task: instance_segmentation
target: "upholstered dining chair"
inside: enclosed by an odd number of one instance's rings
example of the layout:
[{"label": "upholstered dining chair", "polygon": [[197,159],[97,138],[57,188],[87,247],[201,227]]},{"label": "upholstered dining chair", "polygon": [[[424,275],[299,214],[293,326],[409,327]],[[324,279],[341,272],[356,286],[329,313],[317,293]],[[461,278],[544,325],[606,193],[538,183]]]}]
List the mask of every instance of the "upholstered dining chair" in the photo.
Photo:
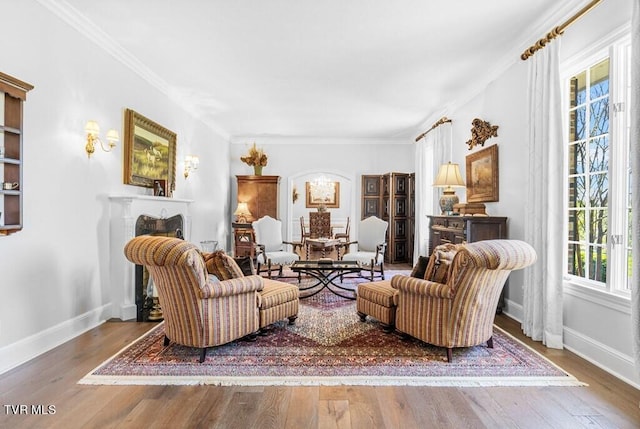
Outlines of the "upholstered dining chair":
[{"label": "upholstered dining chair", "polygon": [[436,247],[431,256],[423,279],[402,275],[395,275],[391,280],[391,287],[398,291],[395,319],[395,328],[400,332],[419,339],[427,343],[447,348],[447,361],[452,361],[453,348],[475,346],[486,342],[489,348],[493,347],[493,324],[500,294],[510,272],[527,267],[536,261],[536,252],[529,244],[518,240],[487,240],[466,244],[447,244]]},{"label": "upholstered dining chair", "polygon": [[124,252],[129,261],[147,268],[157,289],[159,301],[163,311],[165,335],[165,347],[171,341],[182,345],[201,349],[200,362],[205,360],[207,348],[224,344],[243,337],[255,335],[259,329],[258,291],[263,288],[263,279],[256,275],[214,282],[209,278],[203,257],[198,248],[193,244],[177,238],[160,236],[142,235],[134,238],[125,245]]},{"label": "upholstered dining chair", "polygon": [[268,277],[272,277],[273,266],[277,266],[279,278],[283,273],[283,267],[292,263],[300,259],[299,255],[295,252],[295,247],[292,252],[287,250],[286,246],[297,246],[298,244],[284,241],[282,237],[282,222],[269,216],[265,216],[252,223],[254,231],[257,250],[257,254],[256,258],[257,264],[257,272],[261,273],[261,267],[266,265],[267,269]]},{"label": "upholstered dining chair", "polygon": [[[386,245],[386,234],[389,223],[375,216],[371,216],[359,222],[356,241],[348,241],[341,245],[345,248],[345,253],[341,260],[348,261],[357,261],[370,270],[370,279],[372,282],[375,276],[376,267],[379,267],[380,277],[384,280],[384,256]],[[357,245],[356,251],[350,251],[350,245]]]}]

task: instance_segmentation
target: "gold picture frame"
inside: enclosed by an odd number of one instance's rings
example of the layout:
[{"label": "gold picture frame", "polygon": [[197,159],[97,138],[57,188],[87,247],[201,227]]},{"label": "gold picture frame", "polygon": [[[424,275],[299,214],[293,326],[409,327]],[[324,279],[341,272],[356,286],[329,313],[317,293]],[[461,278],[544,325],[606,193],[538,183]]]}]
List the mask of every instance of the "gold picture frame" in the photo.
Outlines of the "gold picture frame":
[{"label": "gold picture frame", "polygon": [[466,156],[466,186],[467,202],[495,202],[499,201],[499,178],[498,145],[493,145],[479,151]]},{"label": "gold picture frame", "polygon": [[333,195],[326,200],[322,201],[312,196],[310,182],[305,182],[306,208],[317,208],[323,206],[327,208],[340,208],[340,182],[334,182],[334,191]]},{"label": "gold picture frame", "polygon": [[124,149],[124,183],[141,187],[154,188],[154,181],[166,180],[166,196],[171,196],[175,189],[176,171],[176,134],[142,115],[130,109],[125,109]]}]

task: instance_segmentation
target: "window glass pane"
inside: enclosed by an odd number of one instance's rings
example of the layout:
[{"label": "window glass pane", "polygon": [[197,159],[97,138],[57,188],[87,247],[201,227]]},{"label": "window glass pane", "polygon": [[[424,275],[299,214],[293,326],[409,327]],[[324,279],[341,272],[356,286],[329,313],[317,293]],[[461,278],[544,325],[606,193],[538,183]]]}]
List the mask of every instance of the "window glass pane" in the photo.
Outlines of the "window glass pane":
[{"label": "window glass pane", "polygon": [[609,97],[590,103],[590,137],[598,136],[609,132]]},{"label": "window glass pane", "polygon": [[584,233],[585,231],[585,210],[569,210],[568,236],[568,241],[576,241],[583,242],[585,239]]},{"label": "window glass pane", "polygon": [[586,71],[584,71],[579,74],[575,76],[570,79],[570,106],[575,107],[581,104],[584,104],[586,100]]},{"label": "window glass pane", "polygon": [[586,117],[586,106],[582,106],[570,112],[569,137],[569,141],[571,142],[585,139],[586,135],[585,133]]},{"label": "window glass pane", "polygon": [[585,192],[585,176],[577,176],[569,178],[569,208],[575,208],[586,207]]},{"label": "window glass pane", "polygon": [[577,244],[569,244],[568,265],[568,273],[577,276],[582,277],[586,277],[585,260],[585,246]]},{"label": "window glass pane", "polygon": [[603,247],[599,247],[589,246],[589,278],[596,281],[605,282],[606,280],[606,270],[607,260],[606,249]]},{"label": "window glass pane", "polygon": [[578,142],[580,143],[571,144],[569,147],[569,174],[579,174],[585,172],[585,160],[586,146],[585,142]]},{"label": "window glass pane", "polygon": [[589,242],[603,245],[606,244],[608,227],[607,222],[607,209],[598,209],[596,210],[590,210],[589,215],[590,230]]},{"label": "window glass pane", "polygon": [[609,93],[609,60],[608,58],[603,61],[590,68],[590,98],[593,99],[600,97]]},{"label": "window glass pane", "polygon": [[608,200],[608,181],[606,173],[600,173],[596,174],[589,175],[589,203],[590,207],[597,208],[606,207]]},{"label": "window glass pane", "polygon": [[609,166],[609,135],[589,140],[589,150],[590,172],[608,172]]}]

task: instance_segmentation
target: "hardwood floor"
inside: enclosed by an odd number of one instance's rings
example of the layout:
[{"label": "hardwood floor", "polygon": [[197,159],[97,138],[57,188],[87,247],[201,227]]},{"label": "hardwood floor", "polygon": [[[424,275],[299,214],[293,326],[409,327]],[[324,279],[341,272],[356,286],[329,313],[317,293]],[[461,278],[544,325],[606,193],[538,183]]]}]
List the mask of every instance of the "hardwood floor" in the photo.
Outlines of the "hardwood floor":
[{"label": "hardwood floor", "polygon": [[[129,322],[108,322],[7,373],[0,376],[0,396],[3,406],[0,421],[1,428],[183,428],[192,427],[243,428],[519,428],[640,428],[640,392],[573,354],[567,351],[549,350],[522,337],[518,323],[503,315],[496,318],[498,324],[589,385],[585,387],[495,387],[491,388],[342,386],[330,387],[227,387],[205,386],[88,386],[75,383],[89,371],[148,330],[152,324]],[[40,406],[46,411],[55,411],[45,415],[32,415],[32,406]],[[26,406],[28,413],[20,414],[20,405]]]}]

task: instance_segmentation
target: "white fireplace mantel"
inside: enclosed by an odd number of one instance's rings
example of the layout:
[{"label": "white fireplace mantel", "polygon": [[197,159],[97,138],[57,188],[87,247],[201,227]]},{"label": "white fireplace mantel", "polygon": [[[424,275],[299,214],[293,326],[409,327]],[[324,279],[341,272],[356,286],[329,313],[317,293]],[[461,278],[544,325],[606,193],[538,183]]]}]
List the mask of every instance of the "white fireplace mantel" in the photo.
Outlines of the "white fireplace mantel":
[{"label": "white fireplace mantel", "polygon": [[109,195],[110,223],[109,244],[110,252],[110,292],[113,312],[112,317],[128,320],[136,318],[135,291],[135,266],[125,258],[123,251],[125,244],[135,236],[135,225],[139,216],[144,215],[160,218],[167,218],[177,215],[182,215],[184,223],[183,234],[185,239],[189,241],[191,229],[191,218],[189,210],[192,200],[141,195]]}]

